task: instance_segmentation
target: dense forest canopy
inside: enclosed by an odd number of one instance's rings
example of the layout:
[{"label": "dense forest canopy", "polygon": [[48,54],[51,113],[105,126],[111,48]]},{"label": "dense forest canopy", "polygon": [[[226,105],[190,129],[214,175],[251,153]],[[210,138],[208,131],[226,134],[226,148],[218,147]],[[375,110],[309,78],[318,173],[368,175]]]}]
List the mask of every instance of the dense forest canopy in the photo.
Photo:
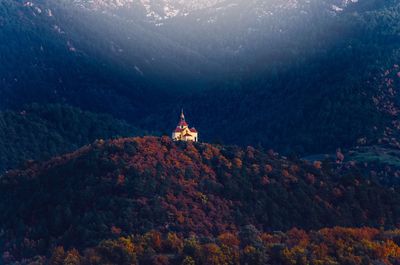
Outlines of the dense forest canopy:
[{"label": "dense forest canopy", "polygon": [[112,118],[110,115],[90,113],[76,108],[59,105],[39,105],[35,104],[22,107],[17,111],[6,111],[0,112],[0,171],[11,169],[23,163],[27,160],[39,160],[48,159],[53,156],[72,151],[97,139],[107,139],[115,137],[137,136],[146,134],[147,132],[138,129],[125,122]]},{"label": "dense forest canopy", "polygon": [[[105,240],[95,247],[87,249],[81,253],[75,249],[67,251],[61,246],[55,248],[50,259],[50,264],[58,264],[62,262],[74,262],[74,264],[106,264],[110,263],[127,264],[175,264],[190,265],[197,264],[201,265],[240,264],[264,265],[327,264],[331,265],[346,264],[398,264],[400,250],[399,243],[399,230],[385,232],[370,228],[356,229],[342,228],[324,229],[317,231],[307,232],[295,228],[287,232],[262,233],[252,226],[247,226],[239,233],[224,233],[214,238],[208,238],[193,236],[184,238],[174,233],[162,234],[156,231],[151,231],[142,235],[134,235],[111,240]],[[37,257],[36,262],[45,261],[43,257]],[[117,237],[119,231],[115,230]]]},{"label": "dense forest canopy", "polygon": [[211,237],[226,233],[238,233],[244,226],[251,225],[262,231],[288,230],[293,227],[312,229],[337,226],[397,228],[400,220],[400,194],[398,184],[388,186],[376,179],[363,163],[344,162],[339,165],[334,161],[308,162],[283,158],[272,152],[264,153],[250,147],[243,149],[236,147],[214,146],[207,144],[184,143],[174,142],[167,137],[145,137],[98,141],[73,153],[54,158],[45,163],[33,163],[20,170],[12,171],[0,179],[0,198],[1,250],[8,252],[10,259],[32,258],[37,255],[46,256],[56,246],[81,250],[96,246],[101,240],[116,238],[115,231],[119,237],[145,233],[151,230],[167,233],[171,232],[188,237],[192,234],[202,237]]}]

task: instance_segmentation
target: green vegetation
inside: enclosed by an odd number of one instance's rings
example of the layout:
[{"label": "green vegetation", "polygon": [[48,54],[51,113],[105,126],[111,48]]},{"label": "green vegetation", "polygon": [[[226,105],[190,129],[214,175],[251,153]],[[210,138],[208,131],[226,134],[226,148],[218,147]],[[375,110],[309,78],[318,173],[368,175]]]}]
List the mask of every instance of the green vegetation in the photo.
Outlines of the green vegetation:
[{"label": "green vegetation", "polygon": [[108,139],[114,137],[142,135],[144,132],[122,121],[117,120],[108,115],[96,114],[84,111],[71,107],[59,105],[29,105],[19,111],[6,111],[0,112],[0,170],[10,169],[27,160],[43,160],[59,154],[72,151],[83,145],[88,144],[97,139]]},{"label": "green vegetation", "polygon": [[358,149],[352,152],[348,159],[353,160],[360,162],[374,163],[392,166],[400,168],[400,151],[396,149],[390,149],[377,146],[370,147],[366,147]]}]

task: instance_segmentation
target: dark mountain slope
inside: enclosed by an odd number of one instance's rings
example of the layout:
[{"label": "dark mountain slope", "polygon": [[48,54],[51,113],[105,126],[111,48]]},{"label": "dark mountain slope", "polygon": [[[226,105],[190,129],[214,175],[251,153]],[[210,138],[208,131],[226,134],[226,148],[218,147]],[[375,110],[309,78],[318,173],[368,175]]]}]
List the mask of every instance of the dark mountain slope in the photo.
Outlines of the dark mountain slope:
[{"label": "dark mountain slope", "polygon": [[[368,145],[379,141],[386,127],[391,126],[392,118],[375,106],[374,99],[382,92],[376,79],[382,80],[382,74],[399,62],[399,4],[395,1],[359,1],[346,6],[343,11],[334,12],[331,5],[344,1],[295,1],[301,4],[283,8],[257,1],[246,2],[243,17],[237,20],[242,6],[230,7],[223,5],[166,21],[160,27],[145,20],[146,15],[136,13],[143,9],[109,10],[88,10],[73,6],[69,0],[61,3],[32,1],[33,7],[21,2],[8,0],[1,3],[0,17],[3,29],[0,33],[2,55],[5,63],[0,66],[0,106],[17,108],[26,102],[61,102],[94,112],[107,113],[130,122],[137,127],[169,132],[175,123],[178,110],[183,106],[200,132],[203,140],[243,145],[252,144],[276,149],[280,152],[306,154],[334,151],[338,147],[353,147],[359,139],[367,139]],[[390,102],[398,104],[397,97],[393,97]]]},{"label": "dark mountain slope", "polygon": [[252,148],[219,147],[206,144],[176,143],[167,138],[145,137],[96,142],[73,153],[42,163],[34,163],[21,170],[13,171],[1,178],[0,197],[1,250],[10,252],[17,259],[46,253],[52,247],[59,245],[81,249],[95,245],[103,239],[111,237],[116,227],[122,235],[145,232],[154,229],[163,232],[174,232],[187,235],[193,232],[198,235],[217,235],[223,232],[236,232],[243,226],[251,224],[263,230],[289,229],[294,226],[309,229],[338,225],[355,226],[396,227],[400,217],[400,194],[397,187],[387,188],[371,180],[368,175],[362,175],[355,165],[350,164],[338,170],[335,163],[310,163],[284,159],[272,153],[267,155]]},{"label": "dark mountain slope", "polygon": [[137,136],[145,133],[144,132],[122,121],[115,119],[108,115],[90,113],[76,108],[59,105],[47,105],[43,106],[35,105],[31,106],[27,106],[19,111],[6,111],[0,112],[0,169],[1,171],[15,167],[26,160],[32,159],[37,160],[48,159],[53,156],[72,151],[81,146],[92,142],[97,139],[121,136]]},{"label": "dark mountain slope", "polygon": [[[29,3],[8,0],[1,3],[0,10],[2,29],[0,36],[3,63],[0,67],[0,105],[2,109],[14,108],[19,109],[22,105],[34,102],[41,103],[58,103],[72,105],[95,112],[115,114],[125,119],[131,116],[139,117],[147,107],[148,99],[153,98],[155,94],[160,96],[164,95],[163,91],[146,89],[148,84],[135,69],[135,58],[127,55],[118,55],[118,51],[114,51],[112,45],[116,38],[122,38],[120,34],[113,32],[106,17],[97,17],[74,10],[67,9],[60,3],[52,2],[35,3],[31,7]],[[103,25],[102,28],[93,29],[90,25]],[[130,64],[126,66],[126,57],[131,59]],[[141,37],[145,39],[142,33],[138,32]],[[159,100],[154,99],[155,103]]]},{"label": "dark mountain slope", "polygon": [[[205,70],[204,77],[208,75],[206,69],[215,63],[193,51],[156,32],[154,25],[147,24],[138,17],[128,20],[106,13],[94,12],[76,7],[71,1],[56,2],[52,1],[39,1],[23,2],[7,0],[0,5],[0,17],[2,18],[1,47],[5,62],[0,68],[1,81],[3,86],[0,92],[2,96],[2,107],[12,107],[31,102],[61,102],[93,110],[107,112],[121,116],[128,112],[138,116],[148,109],[149,100],[164,94],[159,88],[172,88],[177,83],[192,79],[200,81],[198,72]],[[189,65],[186,60],[180,58],[190,58],[198,63]],[[172,77],[176,74],[180,76],[178,80]]]}]

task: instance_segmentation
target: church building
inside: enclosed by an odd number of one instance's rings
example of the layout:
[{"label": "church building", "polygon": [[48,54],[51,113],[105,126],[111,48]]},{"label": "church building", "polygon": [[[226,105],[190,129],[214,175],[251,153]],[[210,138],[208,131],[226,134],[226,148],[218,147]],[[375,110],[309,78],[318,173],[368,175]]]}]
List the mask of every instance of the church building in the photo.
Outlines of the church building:
[{"label": "church building", "polygon": [[198,140],[198,133],[196,129],[194,127],[190,128],[185,120],[185,115],[184,117],[183,109],[180,117],[180,121],[178,125],[172,134],[172,139],[175,141],[192,141],[197,142]]}]

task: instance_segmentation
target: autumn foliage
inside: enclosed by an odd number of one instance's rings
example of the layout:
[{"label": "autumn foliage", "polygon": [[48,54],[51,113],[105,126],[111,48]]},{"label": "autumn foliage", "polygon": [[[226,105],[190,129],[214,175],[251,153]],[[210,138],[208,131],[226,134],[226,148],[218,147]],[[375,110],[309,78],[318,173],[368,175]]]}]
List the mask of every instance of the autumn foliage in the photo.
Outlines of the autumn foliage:
[{"label": "autumn foliage", "polygon": [[[78,253],[74,250],[66,252],[62,247],[55,247],[49,260],[50,265],[62,264],[72,257],[78,262],[72,264],[138,264],[161,265],[175,264],[190,265],[232,265],[246,264],[259,265],[272,264],[289,265],[318,264],[329,265],[349,264],[353,265],[376,264],[400,264],[400,248],[399,244],[400,230],[383,232],[379,230],[368,228],[356,229],[339,227],[308,232],[294,228],[285,233],[280,232],[268,233],[261,233],[251,226],[243,229],[251,230],[251,233],[242,232],[237,234],[222,234],[216,238],[212,237],[202,237],[192,236],[188,238],[177,237],[182,244],[182,248],[170,248],[169,235],[161,235],[153,231],[144,234],[103,241],[97,246]],[[159,242],[152,241],[156,233],[159,238]]]},{"label": "autumn foliage", "polygon": [[[58,260],[70,259],[73,264],[111,264],[202,264],[265,264],[269,260],[279,260],[279,264],[308,264],[312,260],[322,260],[311,264],[365,264],[362,255],[389,263],[397,256],[398,234],[395,230],[386,241],[387,233],[372,229],[321,229],[335,226],[395,229],[400,223],[400,194],[396,188],[388,188],[371,180],[357,169],[346,165],[335,168],[338,163],[319,162],[317,167],[311,162],[287,159],[272,153],[261,152],[251,147],[245,149],[197,143],[174,142],[167,137],[146,137],[98,141],[75,152],[41,163],[30,163],[26,168],[10,172],[0,179],[0,248],[6,261],[30,259],[37,257]],[[347,249],[348,241],[362,246],[363,255],[358,248]],[[344,262],[350,251],[352,256],[351,263]],[[284,235],[267,231],[289,231]],[[305,230],[292,230],[295,226]],[[320,232],[304,232],[312,229]],[[335,256],[330,250],[335,249]]]}]

